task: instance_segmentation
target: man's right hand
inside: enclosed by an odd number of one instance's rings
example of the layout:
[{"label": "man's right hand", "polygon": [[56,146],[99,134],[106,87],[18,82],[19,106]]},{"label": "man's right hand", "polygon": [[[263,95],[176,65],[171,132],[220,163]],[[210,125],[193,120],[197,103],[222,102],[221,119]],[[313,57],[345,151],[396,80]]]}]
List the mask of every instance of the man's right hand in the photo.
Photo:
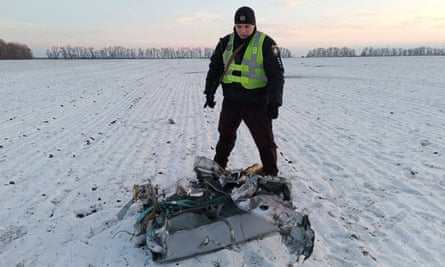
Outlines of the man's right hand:
[{"label": "man's right hand", "polygon": [[216,102],[214,100],[214,95],[212,94],[207,94],[206,97],[206,101],[204,105],[204,108],[208,107],[210,108],[214,108],[216,104]]}]

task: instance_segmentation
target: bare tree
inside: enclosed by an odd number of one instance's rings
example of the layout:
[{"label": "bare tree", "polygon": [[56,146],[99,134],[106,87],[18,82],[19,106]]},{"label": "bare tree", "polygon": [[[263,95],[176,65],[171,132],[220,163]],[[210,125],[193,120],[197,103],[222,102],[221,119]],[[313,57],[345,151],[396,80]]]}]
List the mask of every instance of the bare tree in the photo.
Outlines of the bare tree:
[{"label": "bare tree", "polygon": [[[445,49],[440,48],[436,48],[426,47],[420,47],[411,49],[395,48],[388,48],[390,47],[383,48],[364,47],[359,55],[363,57],[378,56],[434,56],[445,55]],[[351,56],[355,56],[355,50],[344,47],[340,49],[335,47],[326,48],[319,48],[310,50],[307,54],[307,57],[336,57]]]},{"label": "bare tree", "polygon": [[29,59],[33,58],[32,50],[27,46],[23,44],[15,43],[10,43],[12,42],[7,43],[4,41],[0,39],[0,59]]},{"label": "bare tree", "polygon": [[334,47],[330,47],[326,49],[324,48],[319,48],[313,49],[308,52],[306,57],[355,57],[356,53],[354,49],[351,49],[346,47],[340,48]]},{"label": "bare tree", "polygon": [[0,40],[0,59],[6,58],[7,54],[7,43],[1,39]]},{"label": "bare tree", "polygon": [[[173,48],[169,47],[140,49],[142,48],[127,48],[119,46],[110,46],[99,50],[95,50],[91,47],[88,48],[82,47],[66,45],[67,46],[52,46],[51,49],[47,49],[47,57],[51,59],[127,59],[150,59],[173,58],[209,58],[213,53],[213,49],[209,48],[195,47],[190,47]],[[291,57],[291,51],[285,48],[280,48],[282,58],[283,57]]]}]

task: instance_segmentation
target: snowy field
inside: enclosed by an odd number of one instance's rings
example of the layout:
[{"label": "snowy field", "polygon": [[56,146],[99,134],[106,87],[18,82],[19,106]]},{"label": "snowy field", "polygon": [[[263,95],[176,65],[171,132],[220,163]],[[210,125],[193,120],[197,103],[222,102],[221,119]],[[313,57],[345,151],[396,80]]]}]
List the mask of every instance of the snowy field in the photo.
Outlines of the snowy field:
[{"label": "snowy field", "polygon": [[[144,183],[149,179],[167,189],[181,178],[194,177],[193,164],[195,156],[213,157],[217,136],[217,124],[221,101],[220,89],[215,110],[203,109],[204,99],[203,92],[208,60],[147,60],[65,61],[33,60],[29,61],[0,61],[0,266],[160,266],[149,259],[147,250],[137,246],[136,238],[132,238],[139,205],[133,206],[123,220],[117,220],[116,214],[130,198],[133,184]],[[302,266],[443,266],[445,257],[445,57],[386,57],[376,58],[285,59],[286,77],[284,102],[274,126],[279,155],[280,175],[292,180],[295,205],[309,214],[316,237],[314,253]],[[286,266],[292,260],[277,234],[217,252],[163,265],[168,266]],[[240,129],[236,146],[230,158],[229,168],[242,168],[260,160],[247,128],[243,125]]]}]

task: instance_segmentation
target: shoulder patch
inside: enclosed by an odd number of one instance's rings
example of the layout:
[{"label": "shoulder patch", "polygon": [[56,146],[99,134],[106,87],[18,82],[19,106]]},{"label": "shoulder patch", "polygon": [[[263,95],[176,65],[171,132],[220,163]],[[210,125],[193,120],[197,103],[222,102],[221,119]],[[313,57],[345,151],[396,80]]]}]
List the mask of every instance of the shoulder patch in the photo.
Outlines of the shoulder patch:
[{"label": "shoulder patch", "polygon": [[275,56],[279,56],[280,55],[280,51],[278,46],[277,45],[273,45],[272,47],[272,51]]}]

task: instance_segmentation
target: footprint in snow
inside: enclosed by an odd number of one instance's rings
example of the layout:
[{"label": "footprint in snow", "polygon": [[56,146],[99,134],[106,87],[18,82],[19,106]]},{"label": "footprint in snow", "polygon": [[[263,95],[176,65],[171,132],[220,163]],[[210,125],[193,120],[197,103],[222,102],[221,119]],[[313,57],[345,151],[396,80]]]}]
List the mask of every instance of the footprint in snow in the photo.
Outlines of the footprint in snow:
[{"label": "footprint in snow", "polygon": [[412,168],[405,167],[404,169],[403,167],[403,172],[406,177],[409,178],[413,179],[417,177],[415,176],[419,173],[418,172],[411,169]]},{"label": "footprint in snow", "polygon": [[92,205],[87,208],[75,210],[74,213],[75,213],[77,218],[84,218],[97,212],[102,208],[100,205]]},{"label": "footprint in snow", "polygon": [[420,144],[425,147],[426,146],[432,145],[431,144],[431,142],[430,141],[426,139],[422,139],[421,141],[420,139]]},{"label": "footprint in snow", "polygon": [[4,228],[0,227],[0,250],[2,249],[11,242],[21,237],[27,233],[27,231],[24,226],[21,226],[11,225]]}]

